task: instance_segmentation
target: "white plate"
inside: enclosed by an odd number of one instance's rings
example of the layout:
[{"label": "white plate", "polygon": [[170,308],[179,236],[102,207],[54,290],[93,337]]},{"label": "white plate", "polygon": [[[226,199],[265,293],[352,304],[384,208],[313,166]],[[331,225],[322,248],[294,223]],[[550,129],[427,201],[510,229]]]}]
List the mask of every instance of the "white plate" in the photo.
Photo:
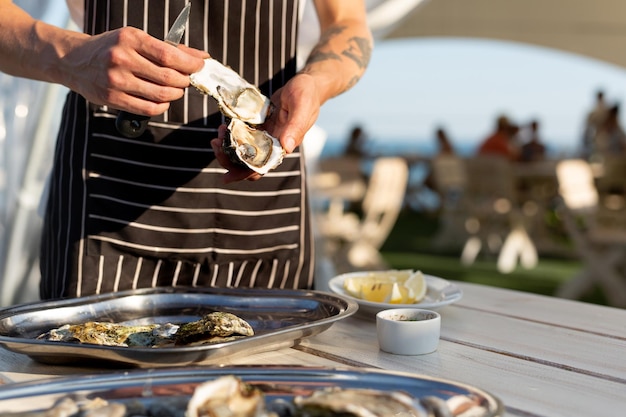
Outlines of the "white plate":
[{"label": "white plate", "polygon": [[458,301],[462,298],[462,290],[456,285],[442,278],[424,274],[427,286],[427,292],[425,298],[421,301],[417,303],[407,304],[397,304],[373,302],[354,297],[345,291],[343,285],[346,278],[350,277],[366,275],[370,273],[361,271],[342,274],[332,278],[329,282],[329,288],[335,293],[356,301],[359,305],[359,311],[365,311],[374,314],[382,310],[393,308],[421,308],[434,310]]}]

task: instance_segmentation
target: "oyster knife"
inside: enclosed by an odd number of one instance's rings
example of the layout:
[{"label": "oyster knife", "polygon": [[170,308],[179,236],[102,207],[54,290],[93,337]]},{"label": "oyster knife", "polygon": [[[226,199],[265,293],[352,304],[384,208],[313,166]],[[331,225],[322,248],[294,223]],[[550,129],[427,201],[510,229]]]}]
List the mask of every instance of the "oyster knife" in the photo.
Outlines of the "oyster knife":
[{"label": "oyster knife", "polygon": [[[137,115],[124,111],[120,111],[115,122],[115,126],[119,133],[128,138],[136,138],[143,134],[150,118],[149,116]],[[186,5],[179,14],[163,40],[169,44],[175,46],[179,44],[185,31],[189,18],[191,3],[187,3]]]}]

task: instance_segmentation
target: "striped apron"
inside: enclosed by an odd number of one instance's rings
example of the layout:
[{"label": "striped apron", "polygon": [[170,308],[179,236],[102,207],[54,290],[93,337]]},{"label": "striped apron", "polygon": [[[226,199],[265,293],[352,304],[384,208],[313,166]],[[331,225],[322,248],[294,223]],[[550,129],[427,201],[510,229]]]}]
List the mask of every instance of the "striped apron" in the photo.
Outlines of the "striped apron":
[{"label": "striped apron", "polygon": [[[210,144],[223,120],[213,99],[188,88],[183,98],[173,103],[167,113],[151,119],[146,133],[135,139],[124,138],[114,129],[116,110],[91,104],[76,93],[68,93],[56,146],[41,247],[41,299],[75,297],[130,289],[169,286],[311,288],[313,283],[312,242],[303,157],[299,149],[286,157],[282,165],[256,182],[244,181],[229,185],[220,183],[224,170],[215,159]],[[283,85],[296,71],[297,0],[193,0],[189,25],[182,41],[186,45],[207,51],[215,58],[230,66],[268,95]],[[95,34],[125,26],[135,26],[162,40],[186,1],[182,0],[125,1],[121,0],[87,0],[85,6],[84,32]]]}]

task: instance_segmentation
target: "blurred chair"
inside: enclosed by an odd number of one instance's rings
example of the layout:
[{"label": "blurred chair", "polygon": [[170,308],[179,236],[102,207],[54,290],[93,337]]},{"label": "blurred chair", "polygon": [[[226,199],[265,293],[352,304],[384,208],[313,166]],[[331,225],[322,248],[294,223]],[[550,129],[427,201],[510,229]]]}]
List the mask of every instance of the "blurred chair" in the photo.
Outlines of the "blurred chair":
[{"label": "blurred chair", "polygon": [[380,248],[387,238],[395,224],[400,211],[403,205],[409,173],[405,159],[393,157],[383,157],[375,160],[361,206],[361,213],[346,211],[340,211],[332,208],[320,214],[317,219],[317,226],[323,242],[323,250],[334,259],[335,268],[338,273],[361,269],[382,269],[387,267],[379,252]]},{"label": "blurred chair", "polygon": [[514,269],[519,261],[524,268],[531,268],[536,266],[538,255],[535,247],[526,230],[524,215],[517,204],[516,181],[512,164],[503,157],[487,155],[480,155],[465,160],[466,171],[468,178],[465,193],[467,216],[464,224],[469,235],[462,252],[461,261],[467,265],[473,263],[484,246],[492,253],[497,253],[497,259],[498,270],[503,273],[509,273]]},{"label": "blurred chair", "polygon": [[[626,307],[626,279],[624,273],[626,250],[626,229],[607,221],[606,208],[601,205],[600,193],[596,187],[594,173],[591,166],[585,160],[562,160],[557,166],[557,175],[561,200],[558,210],[567,231],[583,263],[583,269],[574,277],[562,285],[557,291],[556,296],[573,299],[578,298],[593,289],[596,285],[601,288],[609,304],[619,307]],[[611,179],[604,176],[605,185]]]},{"label": "blurred chair", "polygon": [[439,247],[449,247],[457,245],[467,237],[467,233],[465,229],[466,209],[466,200],[467,174],[464,160],[458,156],[452,155],[442,155],[434,158],[431,162],[431,170],[435,189],[440,197],[439,228],[433,240],[433,245]]}]

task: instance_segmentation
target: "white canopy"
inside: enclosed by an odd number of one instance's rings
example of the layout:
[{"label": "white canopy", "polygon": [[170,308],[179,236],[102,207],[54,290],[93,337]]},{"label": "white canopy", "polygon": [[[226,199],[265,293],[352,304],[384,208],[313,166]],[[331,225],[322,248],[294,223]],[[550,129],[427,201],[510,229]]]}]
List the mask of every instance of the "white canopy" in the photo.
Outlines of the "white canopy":
[{"label": "white canopy", "polygon": [[[370,0],[370,23],[378,38],[439,37],[462,37],[495,39],[526,43],[557,49],[583,55],[608,62],[626,68],[626,1],[622,0],[411,0],[390,0],[382,1]],[[398,21],[388,9],[405,10],[409,5],[412,9]],[[389,16],[390,21],[385,21],[384,16]]]}]

